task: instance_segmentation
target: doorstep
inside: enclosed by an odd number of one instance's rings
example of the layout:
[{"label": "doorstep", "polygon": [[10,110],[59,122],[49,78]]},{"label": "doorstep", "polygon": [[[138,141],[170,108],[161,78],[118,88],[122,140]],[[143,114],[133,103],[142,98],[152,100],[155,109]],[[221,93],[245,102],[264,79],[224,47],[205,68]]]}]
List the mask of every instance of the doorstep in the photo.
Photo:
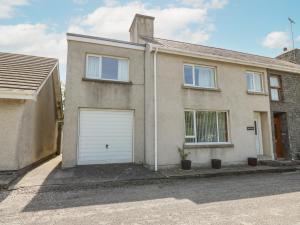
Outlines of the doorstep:
[{"label": "doorstep", "polygon": [[164,175],[167,178],[181,178],[202,177],[208,177],[225,176],[242,175],[247,174],[270,173],[290,172],[298,170],[296,166],[283,166],[279,167],[269,166],[257,166],[253,167],[251,166],[243,165],[241,166],[230,166],[222,167],[221,169],[203,168],[193,168],[190,170],[183,170],[179,168],[165,169],[161,170],[160,173]]}]

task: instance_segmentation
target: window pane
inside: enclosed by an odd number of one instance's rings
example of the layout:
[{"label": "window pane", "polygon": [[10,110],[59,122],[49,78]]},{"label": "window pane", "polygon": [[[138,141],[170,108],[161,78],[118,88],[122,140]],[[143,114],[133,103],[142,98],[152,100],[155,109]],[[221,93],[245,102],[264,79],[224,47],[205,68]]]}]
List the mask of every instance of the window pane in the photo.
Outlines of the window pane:
[{"label": "window pane", "polygon": [[200,74],[201,70],[200,67],[195,67],[195,86],[201,86],[200,83]]},{"label": "window pane", "polygon": [[255,73],[254,75],[255,89],[256,92],[262,92],[262,80],[261,80],[262,78],[260,74]]},{"label": "window pane", "polygon": [[193,118],[194,113],[191,111],[186,111],[185,114],[185,135],[188,136],[192,136],[196,135],[194,133],[194,116]]},{"label": "window pane", "polygon": [[118,59],[103,57],[102,58],[102,71],[101,78],[104,79],[118,80]]},{"label": "window pane", "polygon": [[198,70],[199,68],[200,74],[199,82],[198,86],[203,87],[210,88],[214,88],[215,86],[215,70],[213,68],[201,67],[196,67]]},{"label": "window pane", "polygon": [[281,87],[279,85],[279,81],[278,77],[270,77],[270,86],[273,87]]},{"label": "window pane", "polygon": [[275,101],[279,101],[279,94],[278,89],[271,89],[271,100]]},{"label": "window pane", "polygon": [[185,138],[185,142],[188,143],[195,143],[196,142],[195,138]]},{"label": "window pane", "polygon": [[193,67],[188,65],[184,65],[184,80],[185,84],[187,84],[192,85],[193,83]]},{"label": "window pane", "polygon": [[92,56],[88,56],[87,63],[87,72],[86,76],[90,78],[99,78],[99,57]]},{"label": "window pane", "polygon": [[226,142],[228,141],[227,126],[227,119],[226,112],[219,112],[218,115],[218,120],[219,136],[219,142]]},{"label": "window pane", "polygon": [[253,74],[252,73],[248,73],[246,74],[247,80],[247,85],[248,91],[254,91],[253,78]]},{"label": "window pane", "polygon": [[118,62],[118,80],[124,81],[128,81],[128,60],[124,59],[119,59]]},{"label": "window pane", "polygon": [[217,127],[216,112],[196,112],[196,126],[197,138],[197,142],[216,142],[218,141],[217,134]]}]

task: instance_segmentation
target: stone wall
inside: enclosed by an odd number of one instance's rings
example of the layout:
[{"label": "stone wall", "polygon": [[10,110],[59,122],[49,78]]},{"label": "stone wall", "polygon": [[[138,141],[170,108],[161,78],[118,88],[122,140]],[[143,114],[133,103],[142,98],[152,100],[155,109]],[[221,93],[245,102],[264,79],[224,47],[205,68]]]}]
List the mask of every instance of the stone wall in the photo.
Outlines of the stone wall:
[{"label": "stone wall", "polygon": [[300,49],[292,49],[294,50],[287,51],[276,57],[278,59],[279,59],[291,62],[298,64],[300,64]]},{"label": "stone wall", "polygon": [[[287,154],[288,158],[293,159],[300,157],[300,75],[298,74],[286,73],[278,71],[272,71],[268,71],[268,75],[275,75],[280,77],[282,86],[282,94],[283,98],[279,102],[271,101],[271,111],[274,113],[278,112],[282,112],[286,113],[286,121],[288,128],[287,132],[288,138],[289,146]],[[274,129],[274,124],[272,124],[272,128]],[[272,120],[273,123],[273,117]]]}]

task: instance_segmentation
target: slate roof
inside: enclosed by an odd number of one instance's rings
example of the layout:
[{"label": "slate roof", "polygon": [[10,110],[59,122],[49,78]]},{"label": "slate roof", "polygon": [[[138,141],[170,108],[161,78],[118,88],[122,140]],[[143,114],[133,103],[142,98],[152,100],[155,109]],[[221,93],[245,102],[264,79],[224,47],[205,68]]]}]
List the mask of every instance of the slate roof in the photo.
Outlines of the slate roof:
[{"label": "slate roof", "polygon": [[53,58],[49,58],[18,54],[6,53],[0,52],[0,89],[7,89],[22,90],[37,91],[49,74],[57,64],[58,60]]},{"label": "slate roof", "polygon": [[158,45],[165,49],[175,50],[174,49],[183,51],[193,53],[205,54],[216,58],[221,57],[229,59],[242,61],[246,63],[250,62],[272,66],[278,66],[286,68],[287,70],[294,69],[300,72],[300,65],[299,65],[278,59],[246,53],[225,49],[212,47],[201,45],[182,42],[178,41],[170,40],[159,38],[154,38],[142,37],[147,42],[149,42]]}]

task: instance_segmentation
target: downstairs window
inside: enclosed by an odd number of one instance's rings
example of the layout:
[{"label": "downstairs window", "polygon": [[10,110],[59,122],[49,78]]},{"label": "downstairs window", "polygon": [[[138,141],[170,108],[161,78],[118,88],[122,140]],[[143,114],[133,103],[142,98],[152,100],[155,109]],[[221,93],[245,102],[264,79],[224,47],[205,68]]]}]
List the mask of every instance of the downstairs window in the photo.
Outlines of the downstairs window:
[{"label": "downstairs window", "polygon": [[193,110],[189,111],[185,111],[185,143],[224,143],[228,142],[228,132],[227,111],[198,111]]}]

